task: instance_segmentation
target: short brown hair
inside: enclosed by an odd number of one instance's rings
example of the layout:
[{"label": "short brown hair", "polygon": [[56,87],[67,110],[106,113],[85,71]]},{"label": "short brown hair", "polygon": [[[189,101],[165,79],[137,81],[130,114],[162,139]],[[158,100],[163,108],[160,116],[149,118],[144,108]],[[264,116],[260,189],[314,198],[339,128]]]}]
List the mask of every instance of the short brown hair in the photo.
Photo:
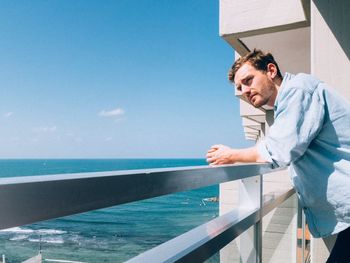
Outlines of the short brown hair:
[{"label": "short brown hair", "polygon": [[265,53],[260,50],[256,49],[253,50],[242,57],[241,57],[235,61],[230,70],[228,75],[229,81],[234,82],[234,78],[236,73],[246,62],[250,63],[253,67],[260,71],[267,72],[267,64],[272,63],[276,66],[277,70],[277,76],[281,78],[282,80],[282,75],[279,68],[277,63],[271,53]]}]

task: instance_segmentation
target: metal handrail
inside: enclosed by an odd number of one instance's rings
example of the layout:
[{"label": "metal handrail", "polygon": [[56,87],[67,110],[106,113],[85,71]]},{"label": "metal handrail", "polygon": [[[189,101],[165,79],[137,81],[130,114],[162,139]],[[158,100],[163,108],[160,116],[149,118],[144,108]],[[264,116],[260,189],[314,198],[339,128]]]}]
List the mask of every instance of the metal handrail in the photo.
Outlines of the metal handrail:
[{"label": "metal handrail", "polygon": [[278,194],[274,193],[262,196],[262,180],[261,175],[276,171],[270,164],[240,164],[214,167],[204,166],[158,169],[117,171],[107,172],[67,174],[4,178],[0,178],[0,209],[2,213],[0,220],[0,229],[8,228],[79,213],[150,198],[168,194],[200,188],[235,180],[242,179],[243,198],[238,207],[230,212],[208,222],[129,260],[131,262],[199,262],[207,259],[249,228],[254,225],[254,261],[261,262],[261,218],[295,193],[292,188]]},{"label": "metal handrail", "polygon": [[243,165],[233,165],[216,167],[204,166],[175,168],[119,171],[90,173],[62,174],[56,175],[0,178],[0,229],[8,228],[79,213],[150,198],[182,191],[185,191],[262,174],[273,171],[270,164],[245,164]]},{"label": "metal handrail", "polygon": [[263,199],[265,200],[261,209],[257,208],[245,208],[247,209],[238,208],[231,211],[191,230],[137,256],[127,261],[127,263],[160,262],[203,262],[244,232],[252,226],[260,221],[260,219],[286,200],[296,192],[291,188],[282,193],[270,193],[265,195]]}]

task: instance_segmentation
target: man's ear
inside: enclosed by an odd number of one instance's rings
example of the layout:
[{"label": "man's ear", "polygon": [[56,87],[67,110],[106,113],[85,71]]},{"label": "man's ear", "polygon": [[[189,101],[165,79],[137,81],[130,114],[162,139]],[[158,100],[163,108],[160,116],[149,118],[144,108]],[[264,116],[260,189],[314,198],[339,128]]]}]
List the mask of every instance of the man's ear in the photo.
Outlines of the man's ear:
[{"label": "man's ear", "polygon": [[267,73],[273,80],[277,75],[277,66],[275,64],[271,63],[270,62],[267,66]]}]

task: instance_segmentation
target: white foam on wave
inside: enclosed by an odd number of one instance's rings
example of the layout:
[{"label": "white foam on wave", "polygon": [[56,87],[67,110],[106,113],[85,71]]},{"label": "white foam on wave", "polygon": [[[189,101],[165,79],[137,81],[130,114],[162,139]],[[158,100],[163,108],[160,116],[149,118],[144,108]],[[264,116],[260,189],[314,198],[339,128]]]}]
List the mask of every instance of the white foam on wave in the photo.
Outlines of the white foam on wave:
[{"label": "white foam on wave", "polygon": [[34,230],[25,228],[15,227],[13,228],[11,228],[0,230],[0,232],[10,233],[25,234],[32,234],[49,235],[58,235],[67,233],[66,231],[53,229],[42,229]]},{"label": "white foam on wave", "polygon": [[64,242],[64,240],[63,239],[58,237],[59,238],[40,238],[42,239],[38,238],[29,238],[28,241],[36,243],[40,242],[43,243],[59,244],[63,244]]},{"label": "white foam on wave", "polygon": [[40,234],[53,235],[58,235],[67,233],[66,231],[53,229],[41,229],[34,231],[38,233]]},{"label": "white foam on wave", "polygon": [[12,238],[10,238],[10,241],[20,241],[25,239],[29,237],[28,235],[19,235],[17,236],[16,236]]},{"label": "white foam on wave", "polygon": [[29,234],[35,233],[34,232],[34,230],[17,227],[13,227],[15,228],[11,228],[0,230],[0,232],[13,233]]}]

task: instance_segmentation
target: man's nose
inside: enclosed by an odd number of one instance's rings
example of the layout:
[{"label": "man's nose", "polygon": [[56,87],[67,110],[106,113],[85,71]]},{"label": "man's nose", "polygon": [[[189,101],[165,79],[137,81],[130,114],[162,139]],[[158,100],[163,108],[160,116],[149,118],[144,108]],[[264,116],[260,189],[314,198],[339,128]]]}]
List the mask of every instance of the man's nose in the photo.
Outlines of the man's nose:
[{"label": "man's nose", "polygon": [[242,93],[243,95],[249,93],[251,90],[249,86],[243,85],[242,86]]}]

